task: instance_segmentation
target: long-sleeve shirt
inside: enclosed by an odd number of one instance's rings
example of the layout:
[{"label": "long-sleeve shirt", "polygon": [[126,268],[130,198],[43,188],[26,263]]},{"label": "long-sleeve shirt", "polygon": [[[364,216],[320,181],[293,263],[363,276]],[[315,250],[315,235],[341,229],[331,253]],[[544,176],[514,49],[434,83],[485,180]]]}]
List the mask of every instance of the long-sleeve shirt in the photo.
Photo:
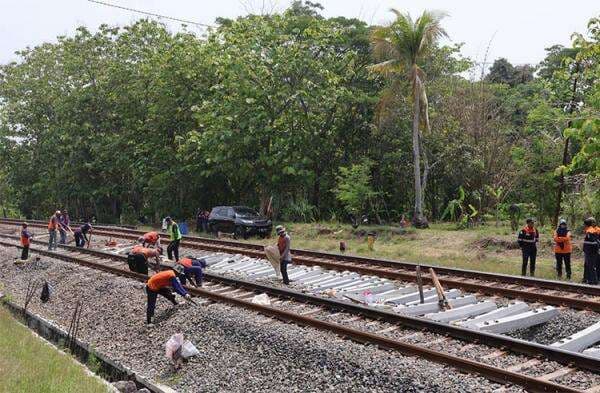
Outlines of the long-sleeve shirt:
[{"label": "long-sleeve shirt", "polygon": [[539,242],[539,231],[535,228],[530,228],[526,226],[519,232],[518,237],[518,243],[522,249],[536,249],[536,243]]},{"label": "long-sleeve shirt", "polygon": [[23,229],[21,232],[21,238],[20,236],[21,245],[24,246],[29,246],[32,235],[27,229]]},{"label": "long-sleeve shirt", "polygon": [[187,295],[187,291],[183,287],[177,277],[177,276],[173,270],[166,270],[158,273],[154,275],[148,280],[147,284],[149,289],[153,291],[158,292],[162,288],[170,286],[179,294],[183,296]]},{"label": "long-sleeve shirt", "polygon": [[289,235],[285,234],[284,236],[280,236],[278,240],[278,248],[281,256],[281,260],[290,262],[291,260],[291,240]]}]

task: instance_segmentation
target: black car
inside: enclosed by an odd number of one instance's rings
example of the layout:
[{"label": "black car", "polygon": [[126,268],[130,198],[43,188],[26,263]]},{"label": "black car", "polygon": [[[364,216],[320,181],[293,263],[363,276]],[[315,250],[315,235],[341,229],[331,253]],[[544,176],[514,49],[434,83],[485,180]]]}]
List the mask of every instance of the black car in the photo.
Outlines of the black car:
[{"label": "black car", "polygon": [[240,237],[246,239],[250,236],[254,235],[258,235],[262,237],[266,237],[270,235],[272,230],[272,222],[249,207],[241,206],[219,206],[213,208],[209,216],[208,222],[209,230],[216,234],[217,232],[234,233],[236,237]]}]

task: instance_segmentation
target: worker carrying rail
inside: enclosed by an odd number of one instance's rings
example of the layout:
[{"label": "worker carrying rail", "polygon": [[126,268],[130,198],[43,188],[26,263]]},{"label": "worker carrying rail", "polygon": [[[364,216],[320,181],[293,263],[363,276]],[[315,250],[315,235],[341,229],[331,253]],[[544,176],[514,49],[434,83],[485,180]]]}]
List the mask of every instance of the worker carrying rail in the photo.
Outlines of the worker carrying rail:
[{"label": "worker carrying rail", "polygon": [[76,247],[80,247],[80,248],[84,247],[86,243],[90,244],[90,239],[87,235],[92,232],[92,228],[91,224],[87,223],[86,223],[74,230],[74,236]]},{"label": "worker carrying rail", "polygon": [[148,261],[150,258],[154,258],[156,263],[155,270],[160,272],[160,253],[158,249],[150,248],[143,247],[139,245],[135,245],[131,250],[128,256],[128,263],[130,270],[143,274],[148,274]]},{"label": "worker carrying rail", "polygon": [[138,238],[138,242],[144,247],[155,246],[162,254],[162,249],[158,232],[152,231],[146,233]]},{"label": "worker carrying rail", "polygon": [[[199,258],[195,258],[191,256],[187,256],[187,257],[180,259],[179,264],[184,267],[183,274],[181,277],[181,282],[185,285],[188,279],[194,286],[198,287],[202,287],[203,270],[206,266],[206,260]],[[194,280],[191,280],[193,276]]]},{"label": "worker carrying rail", "polygon": [[191,298],[190,296],[180,282],[178,276],[183,276],[183,266],[176,264],[174,268],[157,273],[148,279],[146,287],[147,299],[147,324],[151,324],[155,311],[157,296],[160,295],[166,298],[175,305],[178,304],[171,290],[172,288],[177,293],[187,299]]},{"label": "worker carrying rail", "polygon": [[529,263],[530,276],[535,276],[535,268],[537,252],[537,244],[539,241],[539,231],[534,227],[535,221],[531,218],[526,219],[526,226],[518,233],[518,243],[522,251],[522,276],[526,276],[528,261]]}]

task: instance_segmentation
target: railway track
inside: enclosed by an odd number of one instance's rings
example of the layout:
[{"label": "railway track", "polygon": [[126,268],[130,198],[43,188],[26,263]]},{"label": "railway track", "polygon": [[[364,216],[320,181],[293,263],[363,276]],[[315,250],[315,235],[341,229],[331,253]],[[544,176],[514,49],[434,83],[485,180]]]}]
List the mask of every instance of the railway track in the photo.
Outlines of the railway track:
[{"label": "railway track", "polygon": [[[566,375],[580,373],[582,378],[589,377],[591,381],[600,369],[600,361],[580,354],[495,334],[486,333],[374,309],[347,302],[324,298],[300,292],[214,274],[206,274],[207,284],[204,288],[188,288],[192,294],[213,301],[222,302],[252,310],[277,319],[332,332],[359,342],[368,343],[451,366],[464,371],[475,373],[504,384],[517,384],[533,391],[545,391],[568,392],[583,391],[562,382]],[[53,252],[34,247],[32,252],[103,271],[144,281],[148,276],[126,270],[126,257],[108,252],[62,246],[63,252]],[[254,304],[250,300],[257,292],[266,293],[276,299],[270,307]],[[16,238],[10,235],[2,235],[1,245],[14,246]],[[598,386],[586,388],[588,392],[600,391]],[[541,374],[534,369],[544,363],[544,370]],[[36,245],[44,242],[36,241]]]},{"label": "railway track", "polygon": [[[425,270],[430,267],[434,268],[442,285],[446,287],[493,296],[497,296],[572,308],[600,312],[600,286],[593,286],[560,281],[539,279],[427,265],[420,265]],[[297,249],[292,250],[295,263],[307,266],[317,266],[337,271],[347,271],[407,282],[416,282],[416,264],[411,263]],[[180,247],[200,250],[240,254],[256,258],[264,258],[263,245],[202,237],[184,236]],[[96,226],[94,233],[103,236],[135,240],[145,232],[133,229],[101,226]],[[0,224],[9,225],[18,225],[21,221],[10,219],[1,219]],[[433,283],[430,274],[422,274],[423,282],[427,284]],[[36,221],[30,222],[30,226],[46,228],[46,224]],[[168,244],[167,239],[162,242]]]}]

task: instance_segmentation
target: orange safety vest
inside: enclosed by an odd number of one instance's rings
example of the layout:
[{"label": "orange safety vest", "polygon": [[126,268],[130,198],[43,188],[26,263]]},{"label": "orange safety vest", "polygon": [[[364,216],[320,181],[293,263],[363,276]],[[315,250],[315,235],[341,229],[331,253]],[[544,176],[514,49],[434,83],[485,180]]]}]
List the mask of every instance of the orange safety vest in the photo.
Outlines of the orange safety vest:
[{"label": "orange safety vest", "polygon": [[179,263],[183,266],[187,268],[191,268],[193,266],[192,262],[193,262],[191,258],[186,258],[188,257],[180,259]]},{"label": "orange safety vest", "polygon": [[48,230],[56,230],[58,227],[58,220],[56,216],[54,214],[50,219],[48,225]]},{"label": "orange safety vest", "polygon": [[144,233],[143,238],[145,242],[150,244],[154,244],[158,241],[159,237],[158,233],[156,232],[149,232],[145,234]]},{"label": "orange safety vest", "polygon": [[[572,253],[572,246],[570,230],[569,233],[568,231],[566,236],[562,237],[557,235],[557,234],[556,230],[554,233],[554,237],[553,237],[555,242],[554,251],[557,254],[565,254]],[[559,243],[560,243],[564,244],[563,245],[562,249],[559,244]]]},{"label": "orange safety vest", "polygon": [[20,239],[21,245],[25,247],[30,245],[30,238],[24,235],[22,231]]},{"label": "orange safety vest", "polygon": [[147,258],[155,257],[159,255],[158,250],[143,247],[139,245],[137,245],[132,248],[131,252],[134,254],[139,254],[143,255]]},{"label": "orange safety vest", "polygon": [[158,273],[154,275],[147,281],[147,285],[150,290],[156,292],[163,288],[171,286],[171,280],[177,276],[174,271],[169,269]]}]

